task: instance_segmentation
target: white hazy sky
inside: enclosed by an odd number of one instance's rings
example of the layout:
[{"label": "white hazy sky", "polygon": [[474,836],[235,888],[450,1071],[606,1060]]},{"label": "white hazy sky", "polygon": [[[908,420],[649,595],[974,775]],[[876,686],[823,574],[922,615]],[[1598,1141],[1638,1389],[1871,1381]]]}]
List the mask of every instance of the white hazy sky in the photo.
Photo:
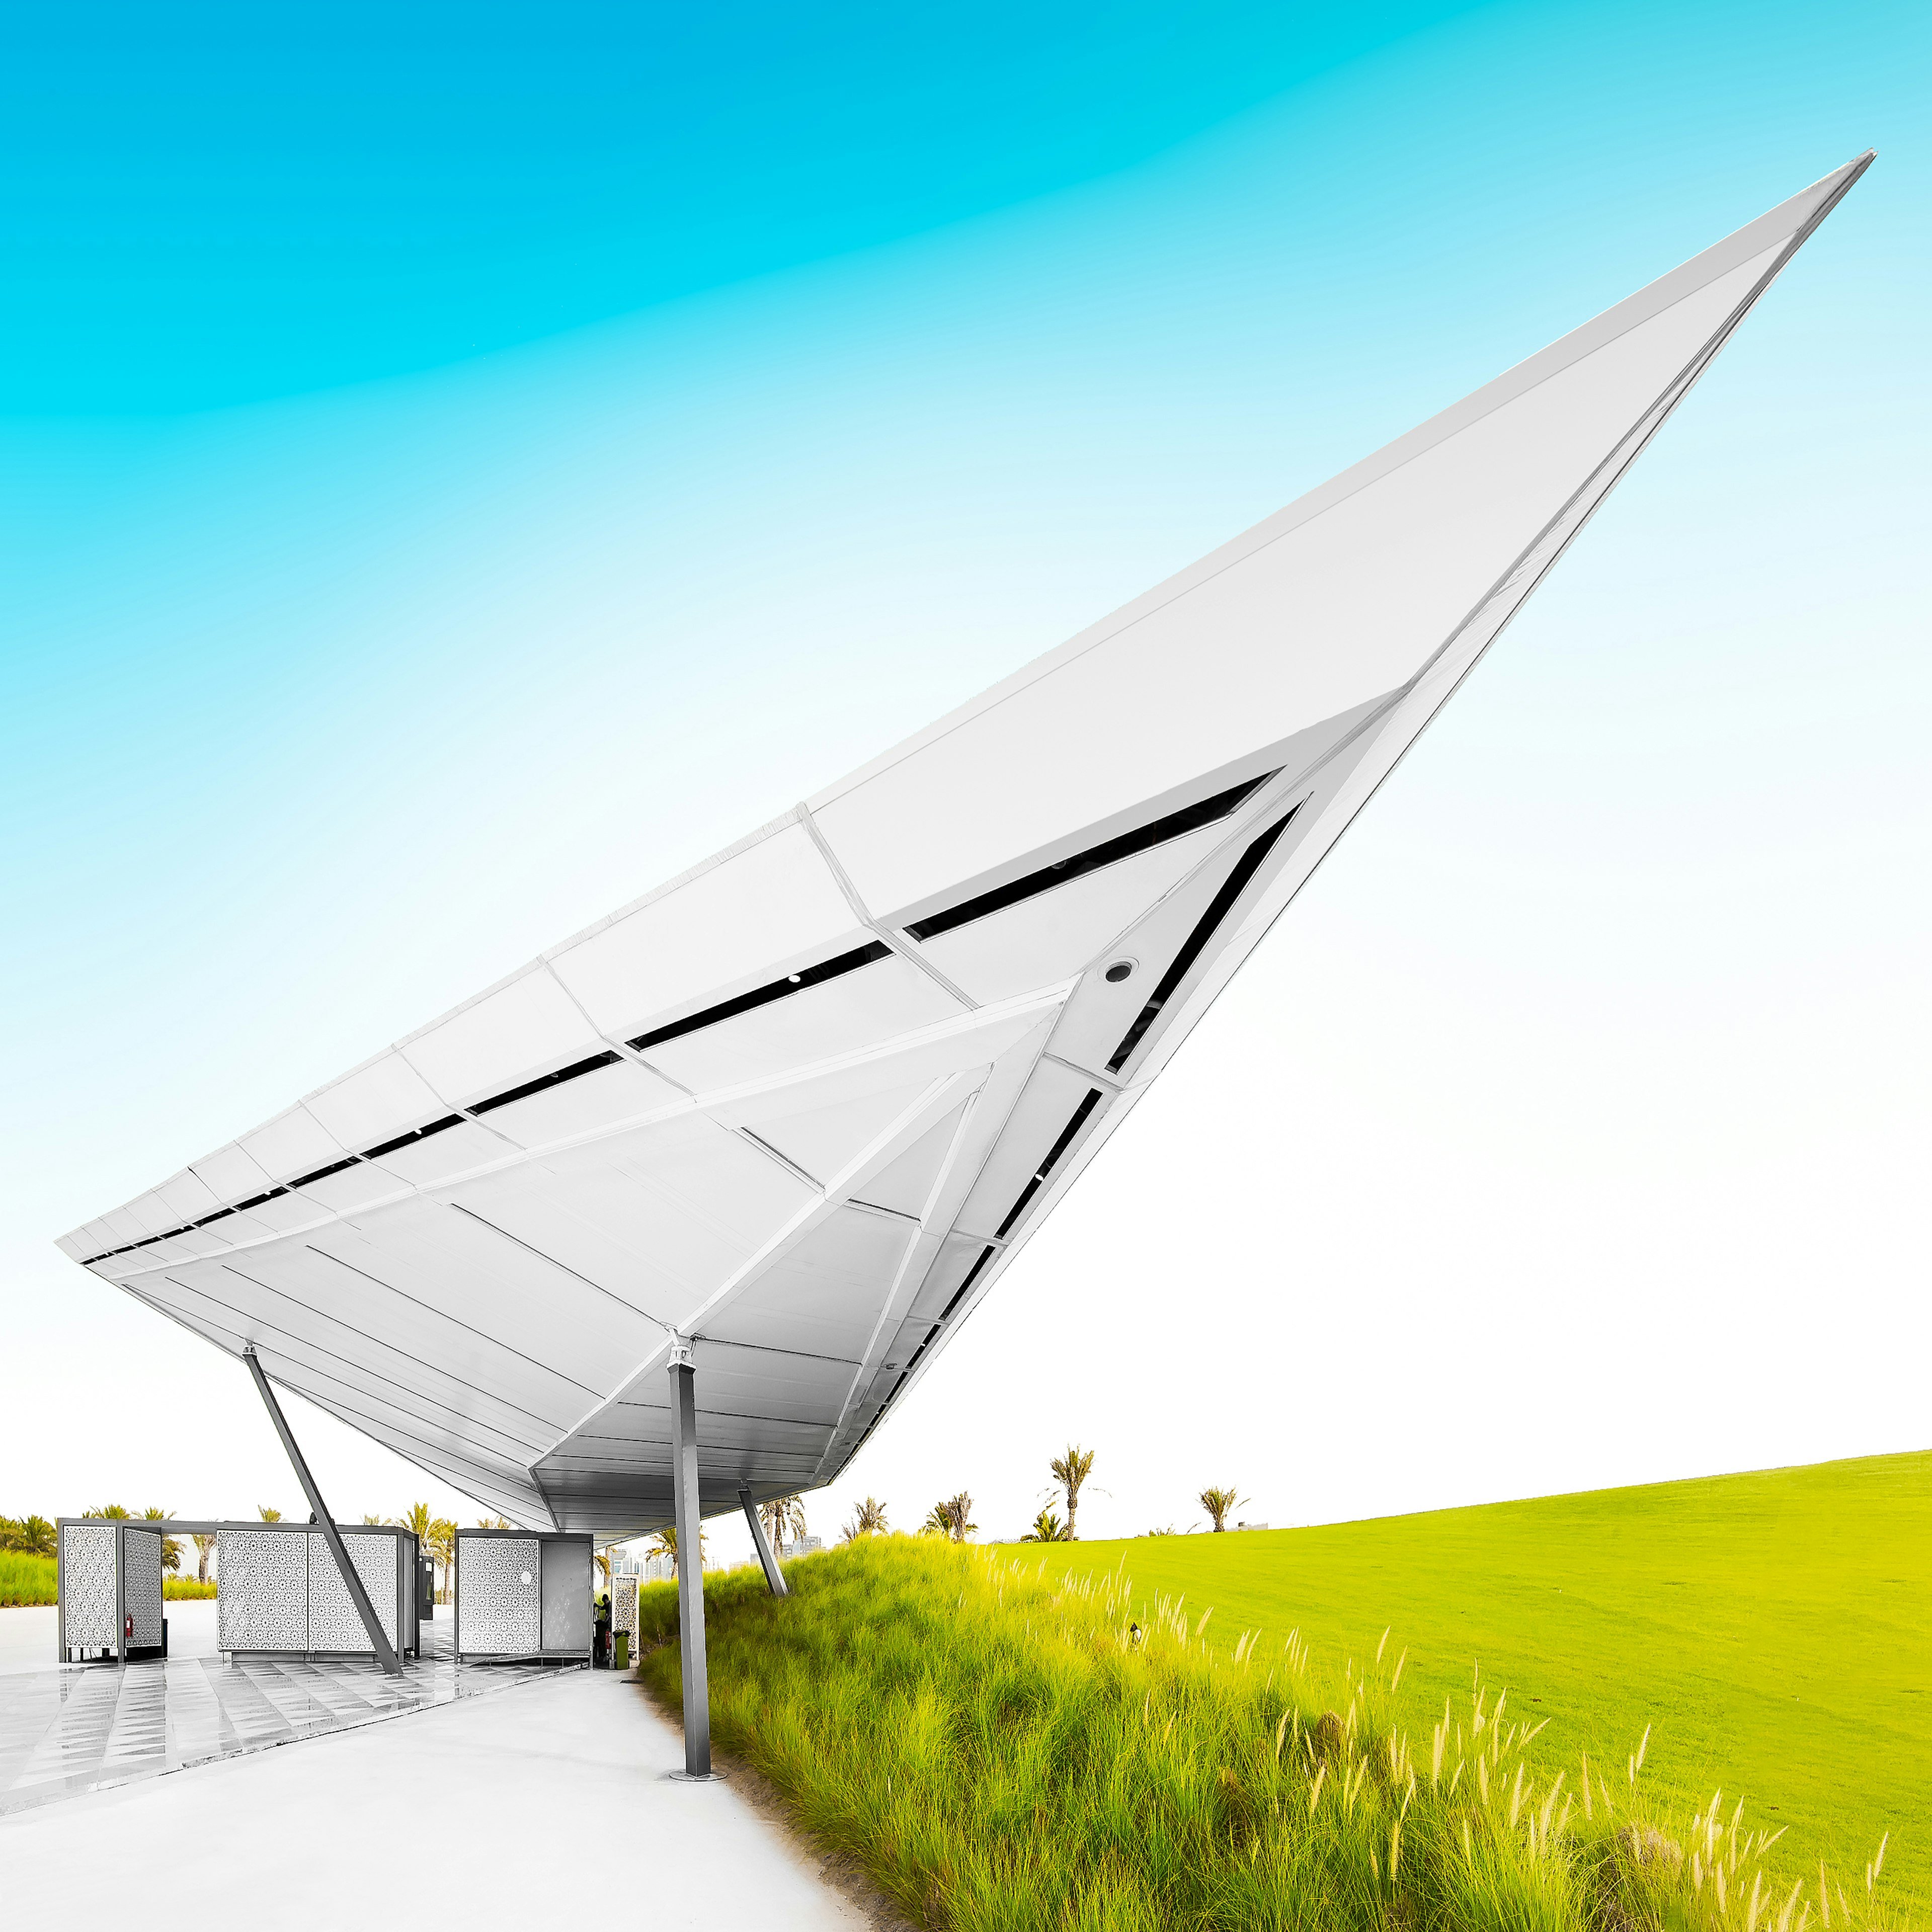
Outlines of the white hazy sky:
[{"label": "white hazy sky", "polygon": [[[1408,217],[1398,184],[1309,206],[1296,172],[1350,114],[1346,81],[1295,121],[1264,113],[1152,168],[959,230],[402,383],[5,448],[16,524],[4,985],[10,1032],[0,1237],[0,1510],[70,1513],[109,1499],[206,1516],[298,1506],[294,1481],[239,1369],[64,1261],[50,1243],[830,779],[1847,157],[1758,152],[1672,179],[1579,172],[1563,206],[1487,177],[1450,242]],[[807,1502],[819,1532],[871,1492],[904,1527],[963,1487],[986,1534],[1018,1535],[1046,1496],[1048,1458],[1072,1439],[1098,1453],[1081,1526],[1094,1537],[1198,1521],[1201,1487],[1232,1482],[1277,1526],[1924,1445],[1930,1440],[1926,1199],[1932,1054],[1922,358],[1882,163],[1815,241],[1305,891],[1165,1077],[843,1483]],[[290,1414],[337,1514],[479,1509],[294,1399]]]}]

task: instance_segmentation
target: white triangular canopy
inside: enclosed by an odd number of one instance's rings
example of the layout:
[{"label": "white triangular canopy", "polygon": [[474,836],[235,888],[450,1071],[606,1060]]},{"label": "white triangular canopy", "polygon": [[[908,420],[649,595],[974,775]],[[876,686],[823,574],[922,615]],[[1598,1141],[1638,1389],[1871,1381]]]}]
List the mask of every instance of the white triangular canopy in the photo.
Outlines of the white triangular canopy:
[{"label": "white triangular canopy", "polygon": [[63,1238],[71,1257],[232,1353],[252,1343],[270,1376],[486,1504],[527,1522],[628,1534],[671,1520],[667,1358],[686,1339],[696,1360],[702,1505],[706,1513],[829,1481],[930,1363],[1144,1090],[1329,848],[1802,242],[1869,162],[1852,162],[712,860],[642,898],[156,1189]]}]

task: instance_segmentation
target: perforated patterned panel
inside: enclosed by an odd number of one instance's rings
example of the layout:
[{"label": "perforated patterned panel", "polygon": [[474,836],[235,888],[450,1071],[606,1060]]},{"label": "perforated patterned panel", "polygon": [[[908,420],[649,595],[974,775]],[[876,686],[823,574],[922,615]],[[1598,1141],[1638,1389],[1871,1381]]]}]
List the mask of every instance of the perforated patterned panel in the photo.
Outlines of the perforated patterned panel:
[{"label": "perforated patterned panel", "polygon": [[610,1587],[613,1634],[635,1634],[637,1627],[638,1585],[637,1577],[620,1576],[613,1580]]},{"label": "perforated patterned panel", "polygon": [[61,1544],[60,1590],[64,1616],[64,1641],[70,1647],[102,1647],[116,1644],[117,1612],[115,1569],[116,1530],[106,1525],[63,1525],[59,1532]]},{"label": "perforated patterned panel", "polygon": [[[319,1532],[308,1536],[308,1648],[314,1652],[373,1653],[372,1646],[324,1538]],[[344,1528],[341,1532],[346,1547],[390,1644],[398,1646],[397,1611],[398,1599],[398,1539],[390,1533]]]},{"label": "perforated patterned panel", "polygon": [[302,1652],[308,1648],[308,1570],[304,1529],[221,1530],[218,1535],[218,1646],[224,1651]]},{"label": "perforated patterned panel", "polygon": [[162,1538],[159,1533],[129,1528],[124,1532],[124,1546],[126,1573],[124,1582],[124,1612],[133,1621],[128,1641],[134,1647],[159,1647],[162,1640]]},{"label": "perforated patterned panel", "polygon": [[537,1654],[541,1645],[541,1603],[538,1540],[535,1538],[459,1535],[457,1586],[456,1648],[461,1656],[526,1656]]}]

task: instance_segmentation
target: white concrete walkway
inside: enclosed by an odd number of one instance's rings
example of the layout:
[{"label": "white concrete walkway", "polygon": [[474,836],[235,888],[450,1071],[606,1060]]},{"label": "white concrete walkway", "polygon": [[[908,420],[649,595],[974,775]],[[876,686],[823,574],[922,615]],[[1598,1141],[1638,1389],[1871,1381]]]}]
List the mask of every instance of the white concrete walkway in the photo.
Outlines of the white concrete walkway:
[{"label": "white concrete walkway", "polygon": [[[203,1932],[213,1918],[288,1932],[335,1932],[367,1918],[428,1919],[473,1932],[565,1926],[622,1899],[622,1912],[651,1925],[722,1932],[863,1927],[867,1917],[819,1878],[816,1862],[728,1784],[693,1787],[668,1777],[682,1762],[682,1740],[627,1676],[582,1672],[0,1817],[0,1856],[10,1921],[22,1925],[83,1924],[122,1916],[136,1899],[142,1924],[161,1932]],[[188,1869],[206,1881],[185,1888],[160,1881]]]}]

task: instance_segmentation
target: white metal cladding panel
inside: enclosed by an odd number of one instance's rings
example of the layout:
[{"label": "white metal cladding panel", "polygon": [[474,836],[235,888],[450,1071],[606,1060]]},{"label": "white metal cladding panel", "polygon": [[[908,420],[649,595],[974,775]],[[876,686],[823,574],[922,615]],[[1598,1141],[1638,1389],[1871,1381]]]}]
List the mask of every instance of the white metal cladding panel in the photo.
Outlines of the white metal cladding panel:
[{"label": "white metal cladding panel", "polygon": [[102,1647],[116,1645],[118,1637],[116,1562],[116,1533],[112,1525],[69,1525],[60,1528],[61,1561],[59,1580],[65,1643],[72,1647]]},{"label": "white metal cladding panel", "polygon": [[163,1593],[163,1538],[158,1533],[130,1527],[124,1532],[124,1612],[133,1622],[128,1642],[140,1648],[158,1646],[162,1641]]},{"label": "white metal cladding panel", "polygon": [[310,1113],[346,1148],[354,1150],[371,1145],[448,1110],[442,1099],[401,1055],[392,1050],[310,1096],[305,1103]]},{"label": "white metal cladding panel", "polygon": [[518,1146],[531,1148],[608,1127],[677,1103],[684,1098],[680,1089],[643,1067],[622,1060],[491,1111],[486,1116],[490,1128]]},{"label": "white metal cladding panel", "polygon": [[190,1231],[179,1236],[170,1244],[202,1258],[227,1252],[239,1239],[245,1238],[244,1231],[235,1226],[238,1217],[230,1216],[219,1225],[223,1231],[233,1231],[225,1237],[214,1230]]},{"label": "white metal cladding panel", "polygon": [[959,1219],[964,1232],[998,1237],[1002,1223],[1035,1178],[1094,1087],[1082,1075],[1049,1062],[1036,1067],[996,1148],[982,1168]]},{"label": "white metal cladding panel", "polygon": [[334,1214],[346,1214],[407,1192],[410,1184],[377,1164],[358,1160],[340,1171],[304,1184],[298,1191],[299,1196]]},{"label": "white metal cladding panel", "polygon": [[815,1106],[799,1107],[794,1100],[792,1111],[758,1120],[752,1131],[822,1186],[850,1164],[908,1108],[916,1102],[927,1083],[919,1080]]},{"label": "white metal cladding panel", "polygon": [[103,1217],[108,1227],[108,1245],[116,1246],[145,1240],[152,1231],[143,1224],[126,1208],[119,1208]]},{"label": "white metal cladding panel", "polygon": [[194,1162],[194,1170],[225,1204],[249,1198],[270,1186],[272,1180],[259,1164],[236,1145],[231,1144]]},{"label": "white metal cladding panel", "polygon": [[538,1653],[542,1636],[539,1553],[538,1538],[458,1534],[457,1574],[456,1648],[463,1656],[523,1656]]},{"label": "white metal cladding panel", "polygon": [[743,990],[778,974],[865,944],[874,936],[862,927],[807,832],[795,823],[757,841],[552,954],[550,965],[601,1029],[613,1037],[634,1036],[679,1010],[708,1004],[724,989]]},{"label": "white metal cladding panel", "polygon": [[538,964],[459,1010],[403,1044],[401,1051],[444,1097],[458,1103],[514,1086],[532,1076],[602,1051],[605,1044],[575,1003],[547,970]]},{"label": "white metal cladding panel", "polygon": [[835,1057],[957,1016],[965,1009],[914,965],[895,954],[739,1016],[645,1049],[648,1060],[698,1093],[757,1079]]},{"label": "white metal cladding panel", "polygon": [[[1768,262],[1759,256],[1514,394],[1501,378],[1489,408],[1348,490],[1325,485],[1100,624],[938,734],[813,808],[820,826],[868,904],[881,914],[1179,784],[1400,686],[1417,672],[1629,427],[1722,324]],[[988,772],[1012,774],[1014,782],[988,787]]]},{"label": "white metal cladding panel", "polygon": [[487,1185],[464,1186],[450,1197],[452,1203],[480,1216],[508,1242],[523,1244],[554,1264],[658,1322],[674,1322],[700,1300],[717,1266],[728,1269],[750,1250],[750,1243],[733,1240],[715,1228],[689,1226],[689,1218],[670,1202],[640,1192],[610,1168],[598,1150],[586,1149],[582,1159],[562,1155],[538,1174],[513,1169],[494,1176]]},{"label": "white metal cladding panel", "polygon": [[554,1437],[555,1429],[448,1374],[388,1350],[273,1290],[280,1259],[250,1258],[249,1280],[222,1268],[176,1271],[146,1288],[158,1305],[172,1310],[195,1327],[234,1333],[238,1323],[273,1324],[280,1334],[277,1342],[262,1342],[277,1379],[290,1382],[309,1393],[325,1387],[350,1406],[372,1413],[390,1412],[447,1435],[450,1447],[470,1445],[521,1466]]},{"label": "white metal cladding panel", "polygon": [[[1292,800],[1283,800],[1261,818],[1243,826],[1244,836],[1216,850],[1211,860],[1126,931],[1114,951],[1138,962],[1132,976],[1116,985],[1097,974],[1084,979],[1064,1009],[1054,1032],[1049,1051],[1072,1063],[1103,1070],[1162,981],[1168,968],[1204,919],[1249,848],[1287,812]],[[1271,864],[1289,848],[1301,815],[1270,850]],[[1232,931],[1234,921],[1223,920],[1209,939],[1207,950],[1211,952]],[[1164,1012],[1171,1012],[1175,1004],[1171,996]]]},{"label": "white metal cladding panel", "polygon": [[248,1211],[250,1219],[262,1222],[275,1233],[285,1233],[310,1226],[322,1218],[328,1210],[301,1195],[291,1193],[259,1203]]},{"label": "white metal cladding panel", "polygon": [[1097,955],[1244,821],[1238,815],[1108,866],[921,942],[921,950],[952,980],[976,998],[994,1000],[1072,977],[1095,962]]},{"label": "white metal cladding panel", "polygon": [[922,1216],[933,1194],[940,1168],[946,1160],[960,1128],[967,1103],[964,1102],[856,1189],[858,1198],[916,1217]]},{"label": "white metal cladding panel", "polygon": [[306,1529],[262,1528],[218,1532],[218,1648],[227,1652],[301,1652],[308,1648],[308,1570]]},{"label": "white metal cladding panel", "polygon": [[[317,1531],[308,1535],[308,1650],[373,1653],[372,1646],[323,1536]],[[391,1646],[401,1648],[397,1615],[399,1600],[398,1538],[390,1532],[343,1528],[340,1534]]]},{"label": "white metal cladding panel", "polygon": [[242,1150],[279,1184],[340,1158],[346,1150],[334,1142],[307,1110],[298,1106],[242,1138],[239,1144]]},{"label": "white metal cladding panel", "polygon": [[129,1212],[143,1225],[148,1234],[158,1234],[178,1225],[178,1219],[158,1192],[152,1190],[129,1204]]},{"label": "white metal cladding panel", "polygon": [[430,1185],[454,1174],[512,1156],[518,1151],[513,1144],[482,1123],[467,1122],[392,1152],[369,1163],[414,1186]]},{"label": "white metal cladding panel", "polygon": [[938,1320],[987,1250],[988,1244],[958,1234],[951,1234],[921,1282],[912,1304],[909,1318],[928,1324]]},{"label": "white metal cladding panel", "polygon": [[170,1226],[178,1226],[204,1216],[222,1204],[205,1181],[191,1170],[185,1170],[157,1190],[168,1208]]},{"label": "white metal cladding panel", "polygon": [[826,1217],[704,1324],[706,1334],[716,1339],[856,1362],[876,1321],[881,1293],[893,1279],[917,1228],[903,1218],[846,1208]]},{"label": "white metal cladding panel", "polygon": [[[467,1384],[552,1429],[566,1426],[582,1412],[581,1388],[542,1361],[527,1361],[490,1335],[478,1334],[459,1288],[452,1290],[452,1313],[424,1303],[422,1287],[400,1262],[386,1267],[382,1254],[340,1226],[319,1231],[304,1243],[285,1243],[247,1258],[247,1275],[308,1307],[326,1310],[340,1332],[324,1332],[325,1346],[381,1372],[392,1367],[386,1353],[392,1349],[411,1363],[428,1364],[458,1384]],[[274,1321],[279,1315],[271,1299],[238,1282],[222,1298]],[[446,1211],[414,1200],[392,1211],[398,1215]],[[343,1250],[339,1256],[320,1245],[326,1241]]]},{"label": "white metal cladding panel", "polygon": [[425,1306],[442,1310],[452,1322],[489,1336],[497,1342],[506,1373],[517,1376],[528,1361],[546,1361],[580,1390],[607,1388],[662,1338],[661,1326],[626,1310],[539,1255],[532,1253],[476,1217],[441,1204],[419,1203],[368,1224],[366,1240],[340,1226],[313,1238],[310,1246],[364,1272]]}]

